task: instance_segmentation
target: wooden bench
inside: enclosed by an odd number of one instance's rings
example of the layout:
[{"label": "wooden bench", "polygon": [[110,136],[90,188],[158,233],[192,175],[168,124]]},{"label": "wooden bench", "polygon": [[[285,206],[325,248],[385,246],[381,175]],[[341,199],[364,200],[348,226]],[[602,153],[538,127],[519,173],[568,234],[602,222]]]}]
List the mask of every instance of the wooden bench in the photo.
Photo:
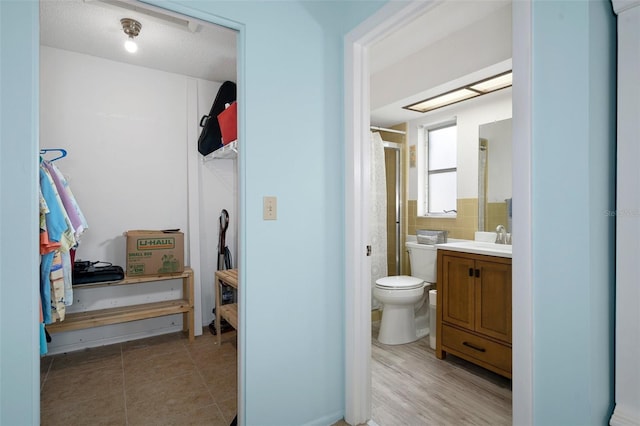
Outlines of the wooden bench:
[{"label": "wooden bench", "polygon": [[215,288],[216,317],[215,322],[217,341],[219,345],[221,342],[221,318],[224,318],[234,329],[238,329],[238,303],[222,304],[222,293],[221,288],[223,284],[238,289],[238,269],[229,269],[227,270],[220,270],[215,272],[216,279]]},{"label": "wooden bench", "polygon": [[178,279],[183,280],[182,298],[171,300],[88,311],[72,313],[67,313],[63,321],[46,325],[46,329],[51,333],[76,330],[152,318],[181,313],[183,314],[183,331],[188,333],[189,341],[194,341],[194,276],[192,268],[186,267],[182,273],[134,277],[127,277],[120,281],[94,283],[77,286],[76,289],[83,289],[112,286],[129,285],[151,282]]}]

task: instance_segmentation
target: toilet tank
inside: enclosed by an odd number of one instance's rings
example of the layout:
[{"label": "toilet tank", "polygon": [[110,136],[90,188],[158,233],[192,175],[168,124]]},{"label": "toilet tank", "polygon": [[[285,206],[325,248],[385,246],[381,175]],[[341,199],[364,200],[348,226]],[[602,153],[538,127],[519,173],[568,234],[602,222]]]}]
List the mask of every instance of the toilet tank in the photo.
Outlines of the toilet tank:
[{"label": "toilet tank", "polygon": [[420,244],[416,242],[407,241],[405,245],[409,252],[411,272],[411,276],[420,278],[429,283],[436,283],[437,271],[437,250],[434,245]]}]

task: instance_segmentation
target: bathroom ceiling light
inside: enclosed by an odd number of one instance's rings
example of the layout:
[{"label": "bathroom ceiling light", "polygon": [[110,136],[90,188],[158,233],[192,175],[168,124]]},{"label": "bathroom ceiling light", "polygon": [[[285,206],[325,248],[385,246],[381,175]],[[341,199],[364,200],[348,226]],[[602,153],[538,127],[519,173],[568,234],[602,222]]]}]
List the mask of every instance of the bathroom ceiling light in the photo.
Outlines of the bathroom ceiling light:
[{"label": "bathroom ceiling light", "polygon": [[479,96],[512,86],[512,71],[508,71],[497,75],[436,96],[418,102],[402,108],[414,111],[424,113],[449,105]]},{"label": "bathroom ceiling light", "polygon": [[141,26],[140,22],[130,18],[124,18],[120,20],[123,30],[128,37],[124,45],[126,50],[131,53],[135,53],[137,50],[137,45],[134,40],[135,37],[138,36],[141,30]]}]

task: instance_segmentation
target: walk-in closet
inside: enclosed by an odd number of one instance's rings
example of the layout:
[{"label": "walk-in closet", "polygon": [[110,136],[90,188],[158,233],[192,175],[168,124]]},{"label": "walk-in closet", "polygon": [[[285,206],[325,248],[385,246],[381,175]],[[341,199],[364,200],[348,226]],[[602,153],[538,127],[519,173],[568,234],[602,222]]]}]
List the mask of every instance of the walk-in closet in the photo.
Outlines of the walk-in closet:
[{"label": "walk-in closet", "polygon": [[[95,372],[94,382],[119,356],[124,373],[119,376],[127,378],[125,353],[134,348],[140,356],[147,355],[146,367],[162,368],[167,378],[174,372],[185,380],[190,375],[207,376],[191,367],[206,371],[205,352],[224,358],[235,357],[234,331],[222,337],[222,347],[209,330],[214,319],[216,271],[219,267],[220,212],[227,211],[224,243],[228,261],[225,268],[237,268],[238,240],[238,190],[237,155],[239,143],[225,149],[224,155],[202,155],[198,150],[201,118],[209,113],[217,93],[225,81],[236,82],[237,31],[137,2],[68,0],[40,2],[40,137],[41,161],[55,166],[66,180],[86,220],[86,228],[77,239],[74,259],[122,266],[126,272],[126,232],[133,230],[180,230],[184,236],[184,272],[173,279],[137,279],[128,285],[72,286],[65,295],[64,310],[67,315],[145,304],[171,305],[173,301],[192,302],[192,309],[167,310],[163,315],[136,314],[121,321],[105,320],[76,329],[52,329],[48,343],[43,342],[41,380],[43,425],[57,400],[55,394],[80,401],[88,395],[73,395],[74,388],[61,389],[56,377],[72,361],[89,368],[93,355],[81,361],[83,354],[107,355]],[[226,422],[235,409],[235,380],[226,378],[234,395],[221,419]],[[177,350],[176,360],[167,364],[153,357]],[[131,410],[133,394],[122,383],[126,406]],[[206,337],[208,348],[191,346],[194,337]],[[125,41],[137,44],[135,53],[125,49]],[[134,35],[127,27],[129,20],[138,24]],[[233,341],[233,350],[222,348]],[[107,390],[120,386],[112,381]],[[235,360],[228,363],[235,371]]]}]

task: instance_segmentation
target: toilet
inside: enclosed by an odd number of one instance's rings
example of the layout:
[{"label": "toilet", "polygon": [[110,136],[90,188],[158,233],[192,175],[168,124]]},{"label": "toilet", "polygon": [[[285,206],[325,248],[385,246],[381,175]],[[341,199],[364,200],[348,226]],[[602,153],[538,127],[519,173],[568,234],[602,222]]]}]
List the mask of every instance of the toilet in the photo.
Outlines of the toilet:
[{"label": "toilet", "polygon": [[408,241],[405,245],[409,252],[412,275],[389,276],[377,280],[373,292],[374,297],[383,305],[378,341],[383,344],[396,345],[413,342],[429,334],[429,304],[427,300],[428,290],[434,287],[436,282],[436,268],[437,250],[435,246]]}]

